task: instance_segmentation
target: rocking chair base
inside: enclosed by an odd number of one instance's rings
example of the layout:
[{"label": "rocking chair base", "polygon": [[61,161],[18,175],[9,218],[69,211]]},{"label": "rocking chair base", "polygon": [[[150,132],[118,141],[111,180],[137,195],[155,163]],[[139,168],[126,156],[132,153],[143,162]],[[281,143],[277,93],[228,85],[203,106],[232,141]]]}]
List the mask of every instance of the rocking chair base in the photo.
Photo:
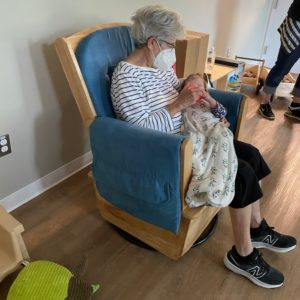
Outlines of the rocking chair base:
[{"label": "rocking chair base", "polygon": [[[208,240],[209,238],[214,232],[217,225],[218,218],[218,214],[217,213],[199,237],[194,243],[192,247],[193,248],[198,246],[202,244]],[[136,245],[142,248],[153,251],[157,251],[155,249],[138,239],[121,229],[115,226],[114,227],[114,228],[120,236],[131,243]]]}]

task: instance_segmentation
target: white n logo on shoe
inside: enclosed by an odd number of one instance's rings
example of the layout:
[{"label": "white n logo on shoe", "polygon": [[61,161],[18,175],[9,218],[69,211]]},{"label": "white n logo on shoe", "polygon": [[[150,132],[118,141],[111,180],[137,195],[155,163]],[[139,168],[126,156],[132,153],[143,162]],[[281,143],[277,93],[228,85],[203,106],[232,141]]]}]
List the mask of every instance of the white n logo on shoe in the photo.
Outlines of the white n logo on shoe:
[{"label": "white n logo on shoe", "polygon": [[267,243],[271,245],[274,245],[278,239],[278,238],[274,236],[273,238],[272,235],[267,235],[263,240],[263,242]]},{"label": "white n logo on shoe", "polygon": [[260,270],[260,267],[258,266],[256,266],[247,270],[250,274],[257,278],[259,278],[263,276],[264,274],[264,272]]}]

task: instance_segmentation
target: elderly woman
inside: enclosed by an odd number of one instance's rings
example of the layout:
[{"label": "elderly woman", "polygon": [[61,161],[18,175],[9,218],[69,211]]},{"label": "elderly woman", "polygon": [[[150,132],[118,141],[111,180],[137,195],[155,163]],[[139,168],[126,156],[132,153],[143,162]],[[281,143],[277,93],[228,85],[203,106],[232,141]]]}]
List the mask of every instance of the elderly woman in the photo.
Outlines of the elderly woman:
[{"label": "elderly woman", "polygon": [[[172,67],[175,62],[175,44],[177,39],[183,38],[184,30],[180,18],[176,13],[158,6],[148,6],[138,10],[133,17],[132,36],[135,43],[135,51],[125,60],[120,62],[113,73],[111,91],[113,105],[118,118],[136,125],[165,132],[179,134],[182,123],[182,111],[195,103],[201,95],[209,103],[212,113],[221,119],[227,111],[221,105],[206,92],[197,87],[180,90],[181,82],[176,76]],[[266,263],[256,248],[265,248],[277,252],[288,252],[296,247],[296,241],[293,237],[281,234],[273,230],[261,216],[259,199],[262,195],[259,181],[271,172],[257,149],[251,145],[237,141],[233,141],[238,160],[238,169],[235,184],[235,196],[229,206],[235,244],[229,252],[225,255],[224,262],[227,268],[246,277],[256,284],[266,288],[273,288],[282,286],[284,279],[283,274],[273,268]]]}]

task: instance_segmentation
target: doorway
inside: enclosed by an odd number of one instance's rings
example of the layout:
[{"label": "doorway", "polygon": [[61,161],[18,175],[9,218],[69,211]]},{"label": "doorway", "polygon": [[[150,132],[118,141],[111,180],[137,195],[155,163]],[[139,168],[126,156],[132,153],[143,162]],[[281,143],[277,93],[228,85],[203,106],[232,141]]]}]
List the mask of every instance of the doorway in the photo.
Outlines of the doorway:
[{"label": "doorway", "polygon": [[[293,0],[273,0],[268,23],[265,37],[263,45],[262,55],[262,59],[265,59],[265,66],[271,68],[273,67],[276,61],[280,45],[280,36],[277,30],[286,16],[289,8]],[[300,73],[300,60],[299,59],[290,72],[294,73]]]}]

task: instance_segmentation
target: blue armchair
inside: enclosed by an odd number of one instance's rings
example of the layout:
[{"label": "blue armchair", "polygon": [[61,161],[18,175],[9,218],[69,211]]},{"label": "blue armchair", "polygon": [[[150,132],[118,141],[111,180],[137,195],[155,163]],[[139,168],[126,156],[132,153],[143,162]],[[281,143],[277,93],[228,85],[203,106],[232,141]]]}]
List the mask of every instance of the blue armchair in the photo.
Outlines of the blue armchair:
[{"label": "blue armchair", "polygon": [[[130,28],[129,24],[113,23],[90,28],[65,38],[56,39],[55,46],[70,86],[84,122],[90,129],[90,138],[93,157],[92,175],[95,185],[99,210],[104,219],[161,252],[174,260],[178,259],[188,251],[218,211],[218,208],[204,206],[196,209],[191,209],[186,206],[184,200],[191,173],[192,143],[183,136],[167,134],[133,125],[116,119],[112,106],[110,96],[110,76],[117,63],[129,55],[134,46],[130,34]],[[245,110],[245,99],[242,94],[211,90],[212,95],[227,107],[229,120],[237,138],[239,134]]]}]

